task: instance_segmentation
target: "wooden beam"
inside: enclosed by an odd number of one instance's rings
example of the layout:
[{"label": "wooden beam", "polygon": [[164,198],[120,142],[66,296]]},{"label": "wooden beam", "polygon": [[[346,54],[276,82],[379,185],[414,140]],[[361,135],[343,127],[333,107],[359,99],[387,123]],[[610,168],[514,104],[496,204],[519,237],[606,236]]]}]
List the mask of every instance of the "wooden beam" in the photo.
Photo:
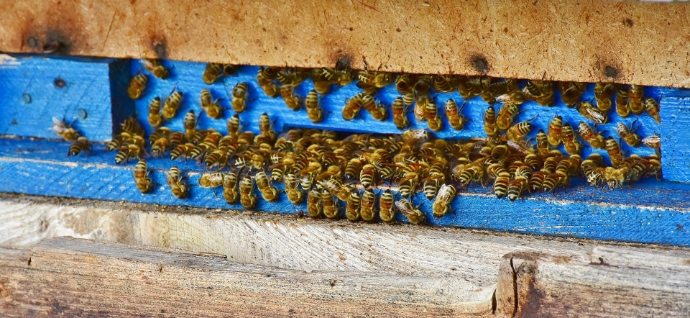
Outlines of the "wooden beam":
[{"label": "wooden beam", "polygon": [[503,77],[588,82],[606,81],[657,86],[690,87],[690,38],[690,11],[685,3],[616,2],[578,0],[463,1],[445,0],[423,1],[284,1],[268,0],[247,2],[218,0],[200,2],[192,0],[164,1],[83,1],[1,0],[4,9],[0,14],[0,52],[52,52],[87,56],[168,58],[178,60],[260,65],[308,67],[333,67],[339,59],[350,59],[354,68],[360,68],[363,61],[389,72],[476,74]]}]

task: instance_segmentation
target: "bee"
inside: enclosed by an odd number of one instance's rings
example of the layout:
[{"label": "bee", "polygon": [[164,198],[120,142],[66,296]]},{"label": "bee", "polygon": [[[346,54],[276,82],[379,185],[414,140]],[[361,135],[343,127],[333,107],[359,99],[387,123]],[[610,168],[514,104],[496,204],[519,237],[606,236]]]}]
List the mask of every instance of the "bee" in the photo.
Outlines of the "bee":
[{"label": "bee", "polygon": [[275,137],[276,133],[273,129],[273,128],[276,118],[272,123],[267,113],[263,113],[260,117],[259,122],[259,129],[261,134],[265,136],[269,136],[270,138],[271,143]]},{"label": "bee", "polygon": [[52,128],[56,134],[57,134],[61,137],[66,141],[73,141],[77,139],[80,135],[72,126],[74,122],[68,126],[64,121],[57,118],[53,116],[53,126]]},{"label": "bee", "polygon": [[467,189],[472,181],[482,181],[483,183],[484,172],[483,168],[477,164],[472,164],[465,167],[457,178],[461,189]]},{"label": "bee", "polygon": [[165,119],[169,120],[176,116],[177,111],[179,108],[183,95],[180,91],[175,91],[176,86],[171,94],[165,101],[162,111],[162,114]]},{"label": "bee", "polygon": [[636,115],[640,115],[644,111],[644,107],[642,98],[644,93],[644,87],[637,85],[631,85],[628,93],[629,95],[629,107],[631,112]]},{"label": "bee", "polygon": [[630,114],[630,108],[628,104],[628,99],[629,95],[627,90],[620,89],[618,92],[615,99],[616,107],[616,112],[619,116],[624,117],[628,117]]},{"label": "bee", "polygon": [[215,196],[216,195],[215,188],[223,185],[224,181],[224,174],[219,172],[214,173],[203,173],[199,180],[199,186],[205,188],[211,188]]},{"label": "bee", "polygon": [[659,105],[655,100],[651,98],[647,98],[645,101],[645,109],[648,114],[653,118],[654,118],[657,123],[660,123],[660,117],[659,112],[660,110]]},{"label": "bee", "polygon": [[249,95],[249,88],[248,83],[244,82],[235,85],[232,91],[232,102],[231,102],[233,110],[238,114],[244,112],[246,107],[246,103]]},{"label": "bee", "polygon": [[365,189],[375,185],[376,181],[377,170],[375,166],[372,164],[367,164],[362,167],[362,168],[360,172],[359,177],[360,182]]},{"label": "bee", "polygon": [[438,192],[438,195],[434,201],[432,208],[433,212],[433,216],[436,218],[441,218],[448,212],[450,204],[454,198],[456,194],[456,188],[452,185],[442,184]]},{"label": "bee", "polygon": [[360,217],[361,199],[359,194],[355,189],[350,190],[350,194],[346,202],[346,217],[351,221],[357,221]]},{"label": "bee", "polygon": [[221,71],[223,67],[223,65],[222,64],[214,63],[208,63],[205,68],[205,70],[203,74],[203,79],[204,83],[210,85],[217,81],[222,75]]},{"label": "bee", "polygon": [[320,105],[320,101],[316,90],[311,90],[307,95],[305,102],[305,107],[307,111],[308,118],[314,123],[320,123],[323,119],[323,111]]},{"label": "bee", "polygon": [[365,102],[369,102],[374,103],[373,99],[369,96],[363,93],[361,93],[354,96],[348,100],[345,106],[342,111],[342,115],[344,120],[349,121],[353,119],[358,113],[362,107]]},{"label": "bee", "polygon": [[582,115],[590,120],[596,124],[604,124],[608,121],[608,117],[605,112],[595,107],[591,103],[585,102],[581,102],[576,105],[577,111]]},{"label": "bee", "polygon": [[[546,133],[541,129],[540,129],[537,134],[536,139],[536,143],[539,156],[543,158],[543,157],[547,156],[550,150],[549,145],[548,137]],[[560,145],[560,141],[559,139],[559,143]],[[560,131],[559,134],[560,136]]]},{"label": "bee", "polygon": [[449,99],[445,105],[445,113],[447,117],[450,126],[457,131],[463,130],[465,124],[469,121],[467,118],[461,115],[462,110],[467,103],[466,100],[458,110],[457,105],[453,99]]},{"label": "bee", "polygon": [[278,73],[276,68],[266,67],[261,66],[257,74],[257,79],[259,85],[267,96],[274,98],[278,96],[279,90],[277,86],[271,82],[276,78]]},{"label": "bee", "polygon": [[564,186],[567,181],[567,175],[557,172],[549,174],[544,180],[542,187],[542,191],[547,192],[551,192],[555,193],[556,189],[560,186]]},{"label": "bee", "polygon": [[233,172],[230,172],[223,175],[222,181],[223,191],[223,196],[228,204],[236,204],[239,197],[238,188],[238,179],[237,174]]},{"label": "bee", "polygon": [[137,119],[133,117],[130,117],[121,124],[123,132],[125,132],[133,136],[137,135],[143,137],[145,133],[143,129]]},{"label": "bee", "polygon": [[357,158],[352,158],[354,159],[350,159],[350,160],[346,166],[344,177],[349,180],[353,180],[359,176],[360,176],[360,172],[362,168],[363,164],[361,160]]},{"label": "bee", "polygon": [[626,175],[628,175],[629,169],[628,167],[615,168],[611,167],[606,167],[604,173],[603,177],[606,184],[611,190],[618,188],[622,188],[623,183],[626,181]]},{"label": "bee", "polygon": [[585,141],[593,148],[598,149],[603,149],[605,145],[605,141],[603,136],[596,131],[596,124],[593,129],[587,124],[581,121],[578,125],[578,129],[580,134]]},{"label": "bee", "polygon": [[171,158],[171,160],[175,160],[184,156],[185,161],[185,163],[187,159],[191,157],[190,154],[192,150],[197,147],[193,144],[189,143],[185,144],[180,144],[175,147],[176,148],[172,150],[170,154]]},{"label": "bee", "polygon": [[[318,188],[308,192],[307,197],[307,212],[311,217],[315,218],[319,218],[321,214],[322,209],[321,202],[321,190]],[[331,198],[332,200],[332,195]]]},{"label": "bee", "polygon": [[436,132],[440,131],[442,127],[442,123],[438,114],[438,110],[436,104],[432,100],[428,100],[425,104],[424,117],[426,119],[429,129]]},{"label": "bee", "polygon": [[204,111],[210,118],[216,119],[220,119],[223,114],[223,109],[226,107],[219,106],[218,102],[220,98],[213,101],[211,93],[208,89],[202,89],[200,97],[201,106]]},{"label": "bee", "polygon": [[345,86],[351,83],[353,78],[352,79],[352,74],[349,68],[346,70],[324,68],[322,71],[325,78],[329,80],[332,83],[341,86]]},{"label": "bee", "polygon": [[295,87],[299,86],[305,79],[309,77],[310,73],[309,71],[293,68],[287,68],[287,67],[283,70],[278,72],[276,79],[285,86],[286,85],[290,86]]},{"label": "bee", "polygon": [[496,119],[496,125],[500,131],[505,131],[509,129],[513,122],[514,118],[518,115],[519,111],[519,104],[505,104],[499,111],[498,115]]},{"label": "bee", "polygon": [[637,120],[634,120],[629,129],[624,123],[618,123],[617,128],[620,137],[629,145],[633,147],[639,147],[641,143],[641,139],[640,139],[639,135],[635,134],[635,131],[640,127],[632,128]]},{"label": "bee", "polygon": [[314,84],[315,90],[319,93],[323,95],[327,94],[330,89],[332,83],[326,76],[327,72],[322,69],[311,69],[311,78]]},{"label": "bee", "polygon": [[186,185],[182,182],[182,178],[179,170],[177,166],[172,166],[167,175],[167,182],[171,189],[172,194],[176,197],[180,199],[184,199],[188,196],[188,191]]},{"label": "bee", "polygon": [[612,109],[612,99],[613,95],[617,92],[619,87],[617,84],[609,83],[596,83],[594,89],[594,93],[597,104],[598,109],[605,113],[606,113]]},{"label": "bee", "polygon": [[412,224],[420,224],[425,222],[426,218],[425,214],[418,209],[418,207],[414,207],[411,202],[404,198],[395,202],[396,208],[404,215],[405,215]]},{"label": "bee", "polygon": [[288,200],[295,205],[299,204],[303,201],[304,197],[304,192],[298,188],[298,182],[297,178],[295,174],[290,173],[285,176],[285,191],[288,197]]},{"label": "bee", "polygon": [[374,220],[375,216],[376,216],[377,212],[375,208],[376,199],[376,195],[372,189],[366,189],[362,195],[361,200],[361,206],[360,215],[364,221],[370,221]]},{"label": "bee", "polygon": [[529,185],[529,179],[522,177],[518,177],[509,182],[508,188],[507,197],[510,201],[515,201],[516,199],[521,197],[522,193],[524,193],[527,189]]},{"label": "bee", "polygon": [[185,136],[187,140],[193,140],[197,132],[196,129],[197,119],[196,121],[196,116],[193,110],[190,110],[186,115],[184,119],[184,122]]},{"label": "bee", "polygon": [[398,129],[403,130],[408,128],[409,124],[408,119],[406,115],[407,111],[407,107],[405,106],[404,101],[402,97],[397,97],[391,106],[391,111],[394,123]]},{"label": "bee", "polygon": [[534,81],[530,80],[524,90],[534,97],[534,101],[543,106],[554,106],[554,90],[553,83],[548,81]]},{"label": "bee", "polygon": [[561,82],[560,84],[561,96],[563,103],[569,106],[573,106],[579,102],[581,97],[586,89],[586,83],[568,82]]},{"label": "bee", "polygon": [[242,206],[246,209],[252,209],[255,207],[258,200],[257,196],[253,193],[254,186],[252,178],[248,176],[243,176],[239,184],[240,202]]},{"label": "bee", "polygon": [[379,199],[379,215],[381,220],[385,222],[390,222],[394,220],[395,215],[395,211],[393,208],[394,200],[392,192],[388,189],[382,193]]},{"label": "bee", "polygon": [[[334,198],[333,194],[328,191],[329,190],[325,189],[319,190],[321,191],[321,195],[320,199],[323,206],[323,211],[325,216],[330,219],[339,218],[339,208],[337,202]],[[317,190],[313,190],[318,192],[318,187]]]},{"label": "bee", "polygon": [[562,141],[561,135],[563,124],[562,117],[556,115],[550,123],[548,129],[548,142],[551,146],[556,147],[560,145]]},{"label": "bee", "polygon": [[342,184],[338,181],[334,179],[327,179],[329,180],[321,181],[319,185],[324,189],[328,190],[331,194],[335,196],[342,201],[347,201],[350,194],[350,189]]},{"label": "bee", "polygon": [[409,107],[413,104],[415,99],[414,80],[412,75],[406,74],[400,74],[396,79],[395,85],[400,95],[403,95],[402,100],[405,106]]},{"label": "bee", "polygon": [[641,144],[642,144],[647,147],[659,149],[661,144],[660,140],[660,136],[655,134],[655,135],[647,137],[641,140]]},{"label": "bee", "polygon": [[531,178],[529,180],[528,189],[530,193],[534,192],[538,192],[542,190],[543,182],[545,180],[545,176],[549,174],[548,170],[541,170],[532,174]]},{"label": "bee", "polygon": [[458,85],[459,85],[457,81],[454,77],[445,75],[434,75],[434,81],[433,85],[435,90],[438,92],[446,93],[450,93],[458,89]]},{"label": "bee", "polygon": [[147,71],[151,73],[156,77],[162,79],[167,79],[169,76],[169,70],[162,66],[159,60],[153,59],[145,59],[143,64]]},{"label": "bee", "polygon": [[502,198],[506,196],[510,180],[510,176],[509,172],[505,171],[501,171],[498,175],[494,181],[493,190],[493,191],[497,198],[501,199]]},{"label": "bee", "polygon": [[567,123],[562,126],[562,131],[561,136],[565,149],[568,154],[579,154],[580,147],[579,142],[575,140],[574,130],[570,124]]},{"label": "bee", "polygon": [[150,171],[147,170],[147,162],[141,158],[135,167],[134,172],[134,177],[137,189],[144,194],[148,193],[152,191],[152,181],[149,177]]},{"label": "bee", "polygon": [[222,75],[227,76],[229,76],[235,74],[237,71],[237,67],[234,65],[228,64],[224,64],[222,70]]},{"label": "bee", "polygon": [[85,156],[88,157],[88,153],[92,151],[92,145],[90,141],[86,138],[84,137],[78,137],[77,139],[73,141],[69,148],[67,157],[74,156],[76,156],[83,151]]},{"label": "bee", "polygon": [[148,76],[144,74],[140,74],[133,77],[131,81],[128,90],[128,94],[131,99],[135,100],[141,98],[142,94],[146,87],[148,80]]},{"label": "bee", "polygon": [[169,140],[166,136],[162,136],[155,141],[151,148],[151,155],[156,158],[162,158],[166,150],[168,150],[170,144]]},{"label": "bee", "polygon": [[368,66],[366,62],[364,62],[364,71],[359,73],[358,80],[364,84],[378,88],[381,88],[386,86],[393,82],[393,74],[380,72],[379,71],[373,72],[368,71]]},{"label": "bee", "polygon": [[[128,133],[123,133],[123,134],[115,135],[111,141],[108,144],[105,149],[105,151],[113,151],[120,148],[123,144],[125,140],[131,138]],[[128,136],[123,136],[125,134]]]},{"label": "bee", "polygon": [[295,86],[283,84],[280,89],[280,93],[286,104],[288,108],[294,111],[297,111],[301,109],[301,103],[300,98],[294,95]]},{"label": "bee", "polygon": [[611,160],[612,165],[616,168],[621,167],[624,163],[624,159],[619,145],[613,137],[608,137],[605,141],[605,146]]},{"label": "bee", "polygon": [[148,107],[148,121],[151,125],[153,127],[159,127],[162,123],[162,118],[160,114],[161,105],[161,101],[159,97],[155,97],[151,102]]},{"label": "bee", "polygon": [[279,191],[276,187],[270,185],[269,179],[265,172],[259,171],[255,176],[255,180],[258,188],[262,195],[263,199],[269,202],[275,202],[277,199],[277,195]]},{"label": "bee", "polygon": [[427,104],[430,103],[429,97],[426,95],[420,95],[422,96],[417,96],[416,101],[416,103],[413,110],[416,121],[420,122],[425,121],[426,121],[426,116],[425,118],[426,112]]},{"label": "bee", "polygon": [[533,125],[529,122],[537,117],[536,116],[533,118],[516,124],[510,127],[507,132],[507,139],[514,142],[518,142],[524,139],[525,136],[531,132],[532,126]]},{"label": "bee", "polygon": [[490,105],[485,112],[483,116],[484,122],[484,129],[487,135],[487,136],[491,137],[495,136],[498,132],[498,129],[496,123],[496,115],[494,107]]}]

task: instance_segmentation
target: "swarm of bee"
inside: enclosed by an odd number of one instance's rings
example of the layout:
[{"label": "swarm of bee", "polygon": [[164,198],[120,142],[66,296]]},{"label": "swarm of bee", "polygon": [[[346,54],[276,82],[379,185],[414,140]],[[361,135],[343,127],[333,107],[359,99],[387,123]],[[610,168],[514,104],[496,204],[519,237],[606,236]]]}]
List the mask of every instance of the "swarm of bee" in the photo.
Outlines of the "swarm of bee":
[{"label": "swarm of bee", "polygon": [[[611,110],[622,117],[648,113],[656,122],[660,122],[658,101],[644,97],[644,88],[636,85],[625,88],[616,84],[595,84],[593,101],[582,101],[586,83],[530,81],[521,89],[519,80],[469,76],[394,74],[370,70],[365,62],[363,71],[356,72],[347,67],[312,69],[261,67],[257,74],[258,85],[268,97],[282,97],[288,109],[297,111],[304,107],[312,123],[321,123],[328,113],[321,108],[321,99],[335,88],[355,82],[361,91],[342,103],[342,118],[347,121],[356,118],[362,108],[378,121],[392,120],[403,133],[390,135],[356,134],[340,135],[332,131],[311,129],[293,129],[281,134],[275,131],[270,117],[265,112],[259,119],[259,134],[243,129],[238,114],[245,110],[252,85],[247,82],[236,83],[228,97],[236,114],[227,120],[227,134],[211,129],[197,129],[198,115],[191,109],[184,118],[184,131],[173,131],[160,125],[173,117],[179,106],[172,92],[171,116],[158,116],[161,101],[155,98],[149,107],[149,123],[156,129],[149,137],[150,152],[146,151],[143,129],[133,117],[122,124],[122,131],[105,150],[117,150],[116,163],[120,164],[134,158],[139,159],[135,175],[136,186],[144,193],[151,191],[144,156],[149,155],[158,158],[169,156],[171,160],[196,161],[205,169],[199,180],[200,188],[223,189],[223,198],[230,204],[240,204],[247,209],[255,208],[259,199],[274,203],[284,197],[297,206],[306,201],[308,216],[336,219],[343,216],[352,221],[393,221],[398,210],[413,224],[425,223],[427,215],[413,202],[417,192],[422,192],[431,205],[433,218],[441,218],[453,212],[451,201],[474,184],[490,188],[497,197],[514,201],[531,193],[565,191],[576,177],[583,176],[588,185],[601,188],[619,189],[649,177],[661,178],[660,139],[658,135],[643,138],[635,132],[640,125],[620,123],[615,127],[621,139],[617,140],[597,130],[597,124],[607,124]],[[563,102],[584,117],[578,122],[568,122],[558,115],[554,116],[546,130],[540,129],[534,139],[527,139],[536,117],[520,122],[515,122],[525,102],[532,101],[542,106],[554,107],[557,89]],[[468,101],[477,96],[488,103],[482,118],[485,135],[465,140],[438,140],[432,135],[447,126],[460,132],[470,120],[461,114]],[[181,199],[188,198],[190,185],[186,184],[180,170],[175,166],[168,172],[167,182],[174,196]],[[211,119],[223,119],[223,108],[207,89],[200,94],[202,109]],[[209,63],[202,77],[208,85],[237,70],[233,67]],[[380,89],[393,83],[400,95],[389,107],[375,99]],[[632,147],[646,146],[657,149],[656,156],[627,155],[621,149],[620,141]],[[294,89],[311,77],[315,87],[305,97],[297,96]],[[601,154],[593,153],[583,160],[581,156],[583,147],[606,150],[610,161],[610,166]],[[463,98],[462,102],[451,99],[440,102],[434,93],[456,92]],[[426,122],[427,129],[411,130],[407,112],[413,112],[416,122]],[[445,116],[440,115],[437,102],[442,105]]]}]

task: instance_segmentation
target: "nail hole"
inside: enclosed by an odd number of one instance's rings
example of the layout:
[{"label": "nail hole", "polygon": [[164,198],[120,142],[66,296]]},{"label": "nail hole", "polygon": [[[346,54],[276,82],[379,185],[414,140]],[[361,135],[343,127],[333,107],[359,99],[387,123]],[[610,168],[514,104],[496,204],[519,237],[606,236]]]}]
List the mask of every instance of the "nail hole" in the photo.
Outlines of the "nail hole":
[{"label": "nail hole", "polygon": [[618,77],[619,73],[617,69],[613,67],[609,66],[605,66],[604,72],[606,76],[610,78],[614,78]]},{"label": "nail hole", "polygon": [[54,84],[56,88],[63,88],[66,84],[66,82],[62,79],[59,77],[54,80]]},{"label": "nail hole", "polygon": [[476,71],[481,72],[479,73],[484,73],[488,72],[489,68],[489,65],[487,60],[482,56],[474,56],[472,59],[472,64]]},{"label": "nail hole", "polygon": [[30,94],[26,93],[25,92],[22,96],[22,100],[24,104],[30,104],[32,102],[32,98]]}]

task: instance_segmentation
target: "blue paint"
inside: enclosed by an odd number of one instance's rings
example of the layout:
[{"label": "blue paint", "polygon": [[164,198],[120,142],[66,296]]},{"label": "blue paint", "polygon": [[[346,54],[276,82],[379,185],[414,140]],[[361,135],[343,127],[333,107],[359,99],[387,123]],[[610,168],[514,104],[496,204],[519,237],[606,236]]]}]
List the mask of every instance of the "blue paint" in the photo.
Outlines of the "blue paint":
[{"label": "blue paint", "polygon": [[[87,114],[86,120],[76,120],[74,127],[90,140],[97,141],[106,141],[111,139],[111,132],[108,128],[112,126],[110,83],[110,66],[116,61],[111,59],[66,59],[34,57],[20,55],[15,57],[3,56],[0,60],[0,119],[0,134],[28,137],[50,138],[59,139],[60,137],[52,131],[52,117],[64,118],[68,124],[77,119],[77,114],[82,108]],[[59,78],[67,84],[61,88],[56,87],[55,82]]]},{"label": "blue paint", "polygon": [[[428,224],[536,234],[542,234],[610,240],[690,246],[690,185],[660,181],[644,181],[633,188],[620,191],[603,191],[576,183],[564,193],[530,195],[524,200],[510,201],[497,199],[489,193],[489,188],[471,187],[467,193],[461,193],[452,203],[454,214],[447,214],[442,220],[431,217],[431,203],[419,192],[412,202],[422,204],[421,209],[427,213]],[[152,170],[151,177],[158,185],[152,193],[143,195],[136,188],[132,177],[134,162],[127,166],[114,166],[112,153],[103,152],[104,145],[96,145],[94,154],[87,158],[81,155],[67,162],[63,159],[69,146],[67,142],[12,140],[0,140],[0,180],[0,191],[29,194],[168,205],[228,209],[242,209],[240,204],[230,205],[222,199],[222,187],[217,188],[218,197],[209,189],[192,186],[189,199],[181,200],[173,197],[165,180],[165,172],[173,163],[165,159],[149,159],[148,164]],[[284,194],[280,194],[280,199],[276,204],[260,200],[255,210],[278,213],[294,213],[301,210],[306,211],[306,203],[294,207],[286,198]],[[175,162],[184,171],[201,172],[200,168],[192,163],[187,164]],[[199,173],[188,177],[189,185],[198,185]],[[398,213],[396,220],[405,222],[406,218]],[[255,189],[256,196],[261,194]]]},{"label": "blue paint", "polygon": [[670,97],[664,97],[661,101],[660,105],[661,127],[662,135],[661,139],[662,145],[662,163],[664,178],[671,181],[684,182],[690,182],[690,98]]}]

